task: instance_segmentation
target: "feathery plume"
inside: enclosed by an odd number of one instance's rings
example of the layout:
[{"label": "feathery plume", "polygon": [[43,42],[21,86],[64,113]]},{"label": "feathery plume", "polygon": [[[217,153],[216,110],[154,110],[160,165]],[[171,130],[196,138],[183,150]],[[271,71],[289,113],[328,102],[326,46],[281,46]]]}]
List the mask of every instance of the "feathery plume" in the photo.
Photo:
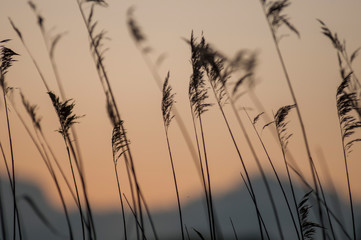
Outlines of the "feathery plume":
[{"label": "feathery plume", "polygon": [[22,42],[23,40],[23,39],[22,35],[20,31],[15,25],[11,19],[12,18],[8,18],[11,25],[14,30]]},{"label": "feathery plume", "polygon": [[113,160],[115,164],[116,164],[118,160],[127,150],[127,146],[129,145],[129,141],[126,140],[125,136],[125,132],[123,132],[121,126],[122,122],[114,126],[112,133],[112,146]]},{"label": "feathery plume", "polygon": [[[353,72],[352,64],[353,62],[356,58],[361,48],[358,48],[349,56],[346,50],[346,41],[344,40],[341,41],[338,36],[337,33],[333,33],[323,21],[319,19],[317,19],[321,25],[321,29],[323,34],[330,40],[333,46],[337,51],[338,61],[340,68],[341,76],[343,80],[346,78],[346,73],[349,72],[348,75],[350,75],[350,72]],[[357,77],[353,74],[352,75],[352,83],[348,85],[349,90],[353,91],[358,90],[356,91],[360,91],[361,84],[360,83]]]},{"label": "feathery plume", "polygon": [[[7,89],[5,81],[5,75],[7,74],[8,70],[16,60],[13,57],[17,55],[19,55],[11,49],[4,46],[5,45],[0,45],[0,83],[1,87],[5,90]],[[9,39],[5,39],[0,42],[0,44],[3,43],[10,41]]]},{"label": "feathery plume", "polygon": [[68,131],[69,131],[70,127],[75,123],[78,123],[75,121],[81,117],[74,114],[73,113],[73,109],[75,105],[75,103],[70,99],[63,102],[60,101],[58,96],[56,96],[52,91],[48,92],[49,97],[50,97],[59,119],[61,127],[59,128],[58,132],[63,135],[66,139],[69,135]]},{"label": "feathery plume", "polygon": [[[104,55],[108,48],[103,48],[104,46],[104,41],[110,39],[106,36],[107,32],[103,30],[97,32],[96,30],[98,23],[98,22],[93,19],[95,8],[95,6],[100,4],[92,4],[89,14],[85,22],[87,28],[90,36],[90,48],[92,52],[94,60],[96,64],[96,67],[99,73],[101,72],[100,69],[102,66],[104,59]],[[102,1],[88,1],[91,2],[104,2]],[[103,6],[107,5],[101,4],[99,5]],[[102,76],[102,80],[104,80],[104,76]]]},{"label": "feathery plume", "polygon": [[[196,46],[200,53],[200,57],[203,69],[206,73],[216,93],[218,101],[222,104],[226,102],[226,85],[231,75],[231,71],[227,71],[224,66],[226,62],[226,58],[219,53],[213,49],[211,47],[207,42],[203,44],[199,44]],[[202,39],[205,42],[204,36]]]},{"label": "feathery plume", "polygon": [[114,104],[111,99],[111,97],[109,91],[106,91],[106,107],[108,115],[109,118],[111,122],[113,127],[118,126],[116,125],[121,124],[124,123],[120,120],[119,119],[116,113],[116,110]]},{"label": "feathery plume", "polygon": [[[298,31],[293,24],[290,23],[290,19],[288,15],[284,14],[284,10],[291,4],[289,0],[276,0],[278,1],[263,0],[261,2],[265,11],[267,19],[271,27],[274,34],[277,35],[277,32],[280,27],[285,26],[299,37],[300,37],[300,35]],[[276,37],[278,42],[283,37],[281,36]]]},{"label": "feathery plume", "polygon": [[240,92],[239,91],[239,88],[245,84],[247,84],[246,88],[250,89],[254,88],[256,83],[255,82],[255,72],[257,65],[258,62],[257,57],[258,56],[256,51],[244,50],[242,50],[237,53],[235,57],[228,62],[230,62],[229,64],[232,72],[236,72],[237,71],[241,72],[241,76],[235,83],[232,92],[233,97],[236,93]]},{"label": "feathery plume", "polygon": [[317,19],[321,25],[322,33],[328,38],[329,38],[335,49],[337,49],[337,51],[342,52],[345,50],[345,41],[343,41],[343,44],[339,39],[337,33],[332,33],[332,32],[322,20],[318,19]]},{"label": "feathery plume", "polygon": [[104,0],[85,0],[85,2],[94,4],[95,6],[95,4],[98,5],[105,7],[109,6],[108,5]]},{"label": "feathery plume", "polygon": [[282,147],[285,151],[286,150],[288,143],[288,141],[293,134],[289,134],[287,133],[287,129],[288,121],[286,121],[286,118],[289,113],[292,109],[296,107],[296,105],[294,104],[292,105],[287,105],[282,107],[276,112],[275,117],[275,122],[277,130],[279,133],[280,138]]},{"label": "feathery plume", "polygon": [[34,104],[35,105],[29,104],[31,103],[27,100],[26,99],[22,92],[20,92],[21,97],[23,105],[25,108],[30,117],[31,118],[34,125],[40,132],[42,131],[40,123],[41,119],[41,117],[38,117],[36,111],[38,107],[38,106]]},{"label": "feathery plume", "polygon": [[265,112],[263,112],[259,113],[255,118],[254,116],[253,123],[255,125],[257,123],[260,118]]},{"label": "feathery plume", "polygon": [[[342,138],[344,143],[344,147],[347,153],[351,153],[351,148],[354,143],[361,141],[361,138],[352,138],[352,137],[357,129],[358,131],[361,127],[361,120],[356,119],[355,115],[360,115],[360,109],[358,108],[358,104],[359,100],[355,92],[348,92],[346,88],[349,86],[352,73],[350,73],[342,82],[338,88],[336,97],[337,101],[337,106],[340,123],[342,130]],[[347,139],[351,139],[348,142]]]},{"label": "feathery plume", "polygon": [[172,88],[169,84],[169,79],[170,75],[168,71],[168,73],[163,84],[163,89],[162,94],[163,92],[162,103],[162,111],[163,119],[166,130],[167,130],[170,124],[170,123],[174,116],[172,113],[172,109],[175,102],[174,98],[175,94],[173,93],[172,92]]},{"label": "feathery plume", "polygon": [[207,88],[206,90],[205,81],[203,77],[204,75],[203,65],[201,59],[201,55],[199,49],[203,48],[206,42],[203,37],[199,44],[194,37],[192,31],[190,42],[192,55],[191,56],[191,61],[193,72],[190,79],[189,88],[189,98],[194,112],[196,117],[198,117],[209,109],[206,109],[213,104],[205,103],[205,101],[208,97]]},{"label": "feathery plume", "polygon": [[309,211],[312,207],[307,203],[309,200],[309,195],[314,191],[310,191],[304,195],[302,199],[298,204],[297,209],[299,213],[301,222],[301,231],[304,239],[307,240],[312,240],[316,230],[315,228],[319,228],[321,227],[320,225],[309,220]]},{"label": "feathery plume", "polygon": [[129,8],[127,12],[127,22],[131,35],[138,44],[140,44],[145,41],[146,41],[146,38],[144,34],[140,28],[138,24],[133,15],[135,8],[134,6],[133,6]]}]

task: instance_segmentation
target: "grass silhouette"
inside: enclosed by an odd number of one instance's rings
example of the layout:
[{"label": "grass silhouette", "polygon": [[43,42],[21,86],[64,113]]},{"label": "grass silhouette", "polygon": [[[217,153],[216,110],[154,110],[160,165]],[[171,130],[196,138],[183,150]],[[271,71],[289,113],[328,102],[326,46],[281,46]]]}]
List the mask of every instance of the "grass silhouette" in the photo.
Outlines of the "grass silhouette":
[{"label": "grass silhouette", "polygon": [[[320,167],[311,150],[312,142],[306,130],[307,122],[303,112],[285,61],[284,53],[280,48],[284,29],[299,37],[303,34],[291,23],[290,18],[285,12],[291,4],[291,0],[260,0],[261,9],[264,14],[292,102],[286,102],[270,117],[265,107],[254,91],[257,84],[257,70],[261,56],[257,51],[242,49],[232,59],[221,51],[222,46],[216,46],[206,42],[203,31],[198,39],[192,29],[190,37],[183,42],[188,48],[189,76],[187,93],[191,121],[177,109],[173,84],[177,77],[168,73],[163,82],[158,69],[166,56],[162,54],[153,62],[151,55],[153,49],[134,15],[135,7],[130,7],[127,11],[126,22],[130,35],[147,66],[160,91],[160,110],[163,122],[166,144],[159,142],[159,148],[164,144],[169,156],[172,176],[168,181],[173,183],[176,196],[180,231],[173,234],[180,239],[224,239],[224,233],[217,215],[217,206],[214,202],[216,177],[213,161],[217,160],[210,146],[212,129],[208,125],[208,113],[217,108],[220,112],[221,123],[216,127],[223,128],[240,162],[241,176],[253,205],[259,231],[259,239],[287,239],[285,221],[282,217],[276,194],[281,192],[289,217],[292,221],[292,231],[296,239],[348,239],[355,240],[359,238],[357,215],[352,187],[357,185],[350,173],[351,152],[359,147],[361,122],[361,87],[354,66],[360,47],[349,55],[344,41],[320,19],[320,34],[326,36],[336,51],[339,65],[340,79],[335,98],[346,179],[351,227],[336,212],[336,207],[330,204],[325,192],[326,184],[321,182]],[[37,60],[37,51],[33,50],[22,29],[9,17],[9,24],[22,44],[43,84],[47,93],[58,120],[56,131],[60,134],[65,145],[66,156],[59,157],[56,152],[64,150],[62,146],[54,146],[53,140],[49,140],[42,119],[38,114],[38,106],[30,104],[22,90],[8,85],[8,73],[18,61],[23,61],[18,49],[10,49],[10,39],[0,40],[0,85],[2,89],[7,135],[6,144],[1,139],[0,146],[7,176],[12,195],[12,210],[10,216],[5,210],[8,203],[4,202],[0,183],[0,235],[3,240],[26,238],[24,227],[27,223],[21,221],[22,209],[18,207],[18,202],[25,201],[46,227],[56,235],[69,239],[76,239],[77,226],[81,226],[81,238],[90,240],[103,239],[98,234],[89,192],[89,179],[85,178],[87,161],[82,155],[87,149],[82,148],[74,124],[81,125],[83,117],[74,113],[75,101],[67,98],[56,56],[56,48],[63,40],[64,33],[54,35],[52,30],[47,30],[45,18],[35,3],[29,0],[28,4],[35,15],[49,64],[49,68],[56,81],[56,88],[52,85],[45,73],[46,64]],[[112,87],[113,79],[106,69],[108,34],[97,19],[97,11],[107,11],[108,3],[103,0],[76,0],[84,32],[89,39],[89,49],[94,65],[94,69],[104,94],[105,111],[110,121],[111,129],[111,150],[122,220],[122,235],[116,238],[141,240],[150,239],[161,239],[142,187],[141,166],[131,144],[127,120],[121,117],[121,105],[117,100],[118,89]],[[45,165],[55,186],[67,225],[68,233],[59,232],[44,215],[42,207],[29,196],[17,194],[17,172],[14,149],[21,149],[13,139],[12,131],[15,127],[13,123],[12,114],[18,118]],[[204,198],[208,229],[204,230],[189,224],[182,211],[184,205],[182,193],[182,170],[178,166],[177,152],[172,149],[179,143],[169,131],[173,118],[178,126],[179,137],[186,144],[202,186],[200,193]],[[254,163],[265,190],[264,196],[271,205],[273,223],[269,221],[261,205],[260,193],[256,192],[250,165],[250,160]],[[296,148],[304,149],[310,170],[311,178],[301,170],[295,156],[288,144],[296,139]],[[72,195],[80,224],[70,220],[71,203],[64,198],[66,194]],[[267,176],[268,167],[277,180],[277,192],[272,187]],[[233,220],[229,216],[229,224],[235,239],[241,239]],[[294,190],[296,184],[302,184],[305,192],[301,198]],[[273,155],[269,143],[277,147],[281,160]],[[22,111],[18,107],[11,95],[21,97]],[[273,140],[262,138],[263,132],[270,132],[274,136]],[[229,163],[224,149],[220,154],[224,165]],[[282,176],[286,176],[290,190],[281,181]],[[256,108],[259,114],[252,114],[250,104]],[[67,160],[69,164],[65,170],[62,162]],[[23,118],[23,110],[28,114],[29,119]],[[246,94],[251,102],[243,101]],[[193,127],[193,133],[188,129],[188,125]],[[222,146],[223,142],[219,141],[217,146]],[[282,168],[275,163],[282,162]],[[161,187],[156,185],[151,191]],[[143,90],[140,83],[138,90]]]}]

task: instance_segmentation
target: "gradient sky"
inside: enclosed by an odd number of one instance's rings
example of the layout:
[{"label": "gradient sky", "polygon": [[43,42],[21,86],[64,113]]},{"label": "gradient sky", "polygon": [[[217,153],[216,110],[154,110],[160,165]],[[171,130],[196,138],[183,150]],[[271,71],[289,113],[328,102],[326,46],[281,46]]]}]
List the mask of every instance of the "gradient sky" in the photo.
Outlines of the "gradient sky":
[{"label": "gradient sky", "polygon": [[[170,82],[176,93],[176,104],[189,130],[193,135],[187,92],[191,71],[189,47],[182,38],[189,38],[192,29],[196,37],[204,34],[207,41],[224,54],[231,57],[240,49],[258,50],[259,56],[257,76],[258,83],[255,92],[264,104],[269,114],[292,102],[259,1],[252,0],[200,1],[129,0],[123,1],[110,1],[107,8],[97,7],[95,17],[99,22],[98,30],[105,29],[109,38],[104,44],[109,49],[105,55],[105,63],[122,117],[129,136],[141,185],[150,204],[156,208],[163,208],[175,204],[175,195],[160,109],[161,95],[140,53],[135,46],[126,25],[126,12],[129,7],[136,6],[135,16],[153,50],[149,55],[154,62],[160,54],[165,53],[167,57],[158,70],[163,79],[170,70]],[[350,53],[361,45],[361,2],[357,0],[304,0],[293,1],[287,12],[301,35],[300,39],[292,33],[281,40],[281,47],[304,119],[314,159],[321,172],[320,155],[321,150],[339,193],[346,194],[346,182],[335,97],[336,89],[341,80],[335,51],[329,40],[323,36],[317,18],[321,19],[343,39],[347,39],[347,48]],[[99,209],[119,208],[111,151],[111,125],[106,113],[104,95],[89,50],[88,38],[75,0],[38,0],[34,2],[45,19],[46,28],[53,34],[66,32],[56,50],[56,62],[68,97],[76,101],[75,113],[84,115],[76,126],[85,163],[86,179],[92,204]],[[58,121],[40,78],[26,51],[9,24],[8,17],[12,19],[19,29],[54,91],[58,93],[54,76],[35,17],[25,0],[0,0],[0,40],[9,38],[14,39],[7,45],[20,55],[6,78],[9,85],[21,89],[29,101],[39,106],[38,112],[42,117],[42,126],[64,168],[70,175],[62,136],[55,131],[58,127]],[[214,107],[204,115],[204,122],[213,188],[215,192],[222,192],[241,183],[241,165],[218,109]],[[11,111],[17,177],[38,183],[55,206],[58,201],[54,186],[41,159],[15,114]],[[177,126],[174,121],[170,127],[169,134],[183,203],[201,194],[201,185],[195,167]],[[289,147],[305,174],[309,175],[309,169],[295,113],[291,114],[289,130],[293,132]],[[227,105],[226,113],[229,117],[241,150],[245,157],[247,166],[255,177],[258,171],[235,121],[231,108]],[[360,146],[356,144],[350,158],[351,178],[356,199],[361,200],[361,189],[358,185],[361,153]],[[262,136],[280,172],[284,172],[279,147],[274,143],[270,132],[265,130]],[[4,109],[1,104],[0,138],[9,158]],[[127,195],[128,193],[124,164],[120,164],[121,182]],[[238,102],[238,106],[255,107],[246,95]],[[258,143],[255,140],[255,146],[266,169],[270,169]],[[15,93],[14,100],[25,119],[29,120],[19,101],[19,96]],[[353,62],[356,74],[361,75],[360,58]],[[0,160],[0,173],[5,177],[4,162]],[[251,128],[247,122],[250,135],[255,139]],[[255,110],[250,112],[252,117],[259,113]],[[322,178],[326,185],[329,180]]]}]

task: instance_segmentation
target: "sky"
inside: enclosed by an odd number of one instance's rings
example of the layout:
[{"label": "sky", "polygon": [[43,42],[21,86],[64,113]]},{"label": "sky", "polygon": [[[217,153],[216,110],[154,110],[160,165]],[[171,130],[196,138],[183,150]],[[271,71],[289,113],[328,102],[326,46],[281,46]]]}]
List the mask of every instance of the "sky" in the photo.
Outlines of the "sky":
[{"label": "sky", "polygon": [[[161,94],[141,54],[134,43],[126,24],[127,10],[133,6],[135,17],[153,51],[146,56],[153,63],[164,53],[166,57],[157,70],[163,80],[170,71],[170,82],[175,93],[176,106],[193,139],[193,129],[188,99],[188,85],[192,71],[190,61],[190,49],[184,39],[189,39],[192,31],[198,39],[203,34],[208,42],[224,55],[232,58],[239,50],[247,49],[258,52],[258,65],[256,73],[257,85],[254,92],[270,115],[281,107],[293,103],[274,46],[260,3],[254,0],[200,1],[129,0],[123,1],[107,1],[109,6],[105,8],[97,7],[94,17],[98,22],[98,31],[105,29],[107,38],[103,46],[107,49],[104,62],[130,140],[140,184],[151,207],[159,209],[175,206],[176,200],[161,113]],[[291,21],[300,33],[300,38],[282,28],[286,35],[280,42],[281,50],[284,57],[304,121],[313,156],[325,186],[330,188],[330,180],[325,177],[325,163],[340,195],[346,199],[346,182],[335,95],[341,80],[335,51],[327,38],[321,34],[320,23],[315,19],[321,19],[346,42],[349,54],[361,45],[360,16],[361,2],[356,0],[338,1],[334,0],[294,1],[286,11]],[[76,127],[84,163],[86,180],[91,202],[94,208],[104,210],[120,207],[112,159],[111,138],[112,128],[106,112],[105,99],[89,49],[89,40],[75,0],[36,0],[36,5],[50,34],[64,33],[55,51],[56,62],[67,98],[75,100],[75,113],[81,116]],[[20,55],[7,75],[7,81],[10,86],[21,90],[30,102],[38,105],[38,113],[42,118],[42,127],[68,176],[70,172],[61,135],[57,132],[58,122],[49,98],[31,59],[9,23],[9,16],[21,32],[25,41],[55,93],[59,92],[35,16],[26,1],[0,0],[0,39],[13,39],[7,45]],[[218,108],[214,106],[203,116],[212,184],[215,193],[222,193],[242,183],[240,174],[242,168]],[[10,115],[17,175],[19,179],[35,182],[45,191],[47,197],[56,207],[59,203],[54,185],[37,151],[17,117],[10,107]],[[168,130],[182,201],[184,203],[202,194],[201,185],[196,168],[174,120]],[[289,143],[289,149],[306,175],[310,177],[308,165],[296,115],[290,113],[289,129],[294,134]],[[259,172],[236,122],[231,107],[226,105],[225,110],[247,165],[254,178]],[[361,202],[361,189],[357,184],[361,152],[358,144],[349,156],[350,173],[355,198]],[[262,137],[280,173],[285,173],[279,146],[275,143],[269,130],[264,130]],[[244,113],[240,111],[242,117],[265,169],[271,175],[269,164]],[[3,102],[1,104],[0,139],[9,160],[10,156]],[[259,112],[246,93],[237,103],[238,108],[247,107],[254,118]],[[124,164],[121,160],[119,166],[120,181],[125,193],[129,194]],[[19,94],[16,90],[13,98],[17,108],[30,127],[31,123],[20,102]],[[355,74],[361,75],[360,58],[354,61]],[[1,159],[0,174],[5,177],[4,163]],[[71,197],[67,193],[67,200],[71,203]],[[84,10],[89,11],[90,7],[86,5]]]}]

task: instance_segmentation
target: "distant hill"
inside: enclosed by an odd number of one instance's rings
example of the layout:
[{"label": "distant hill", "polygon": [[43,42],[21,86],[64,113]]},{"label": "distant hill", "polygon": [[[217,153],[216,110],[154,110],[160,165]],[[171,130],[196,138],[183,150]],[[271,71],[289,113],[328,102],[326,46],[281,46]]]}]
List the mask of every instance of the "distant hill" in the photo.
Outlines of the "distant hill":
[{"label": "distant hill", "polygon": [[[248,240],[260,239],[256,211],[246,188],[240,185],[226,193],[214,197],[214,205],[216,210],[217,220],[217,226],[220,231],[220,239],[235,239],[230,220],[231,217],[237,232],[238,238]],[[53,232],[42,223],[26,202],[20,199],[19,204],[23,229],[26,239],[34,240],[63,239],[67,239],[67,230],[65,218],[62,212],[53,209],[45,199],[41,191],[35,186],[31,184],[18,181],[17,186],[18,196],[27,195],[39,206],[46,217],[56,229],[57,233]],[[196,199],[183,206],[182,206],[185,224],[192,239],[200,239],[195,232],[193,228],[202,233],[206,238],[209,234],[208,222],[205,211],[206,207],[204,199]],[[98,239],[105,240],[122,239],[122,220],[120,211],[118,210],[107,212],[95,212],[95,222]],[[180,239],[179,221],[177,208],[167,211],[152,212],[152,216],[160,239],[172,240]],[[271,237],[271,239],[279,239],[279,235],[276,227],[276,223],[269,199],[262,180],[256,177],[253,183],[261,213]],[[297,239],[287,207],[277,182],[270,178],[270,184],[277,206],[282,223],[282,228],[286,239]],[[12,209],[11,194],[7,179],[1,179],[1,196],[3,201],[3,205],[6,206],[7,228],[11,230],[12,222],[10,217]],[[327,200],[333,210],[340,220],[345,219],[348,227],[347,231],[351,233],[350,225],[349,209],[346,203],[341,203],[340,209],[342,213],[336,211],[332,204],[334,197],[331,193],[326,193]],[[72,213],[71,218],[76,234],[76,239],[81,239],[81,228],[78,213]],[[128,232],[130,235],[130,239],[136,239],[134,229],[134,222],[131,215],[127,214],[128,224]],[[335,222],[333,220],[332,224],[340,239],[346,239]],[[299,202],[305,193],[302,188],[296,186],[296,194]],[[150,229],[149,222],[146,222],[145,229],[147,233],[147,239],[154,239]],[[290,190],[286,183],[284,183],[287,194],[290,194]],[[357,213],[360,213],[361,208],[358,204],[355,208]],[[311,201],[311,205],[315,208],[317,203]],[[317,235],[319,236],[320,230],[317,230]]]}]

